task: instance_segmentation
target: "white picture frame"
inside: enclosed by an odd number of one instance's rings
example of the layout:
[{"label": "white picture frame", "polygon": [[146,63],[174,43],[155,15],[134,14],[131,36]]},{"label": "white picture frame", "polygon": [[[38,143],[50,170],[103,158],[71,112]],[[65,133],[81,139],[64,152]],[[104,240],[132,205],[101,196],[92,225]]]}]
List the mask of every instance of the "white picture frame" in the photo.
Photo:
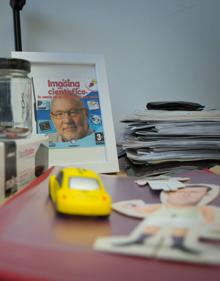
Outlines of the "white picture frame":
[{"label": "white picture frame", "polygon": [[[116,145],[110,101],[104,58],[103,55],[95,54],[59,53],[35,52],[11,52],[12,58],[18,58],[27,60],[31,62],[31,70],[30,77],[33,77],[34,85],[34,101],[45,107],[46,109],[47,103],[52,106],[52,102],[48,101],[46,97],[51,98],[50,94],[58,93],[54,85],[61,85],[60,81],[73,81],[71,85],[75,85],[77,80],[77,88],[66,88],[81,94],[84,95],[82,99],[93,93],[93,89],[88,87],[84,90],[86,84],[79,82],[85,80],[94,78],[96,82],[96,88],[94,91],[98,96],[97,103],[93,101],[93,105],[98,104],[98,111],[101,117],[101,121],[98,117],[95,123],[102,122],[99,127],[103,130],[100,136],[94,129],[95,139],[101,136],[100,146],[95,140],[95,145],[90,144],[86,146],[83,144],[77,145],[73,143],[71,146],[66,146],[68,143],[50,142],[50,145],[54,145],[57,147],[49,147],[49,166],[70,166],[81,167],[94,170],[100,173],[114,173],[119,171]],[[37,112],[37,119],[33,117],[33,133],[41,134],[39,127],[42,129],[54,130],[52,119],[44,122],[39,121],[42,111],[42,107],[38,110],[33,101],[33,112]],[[91,101],[87,99],[87,103],[91,105]],[[77,141],[82,142],[83,138]],[[54,80],[59,81],[55,84]],[[51,80],[53,84],[50,84]]]}]

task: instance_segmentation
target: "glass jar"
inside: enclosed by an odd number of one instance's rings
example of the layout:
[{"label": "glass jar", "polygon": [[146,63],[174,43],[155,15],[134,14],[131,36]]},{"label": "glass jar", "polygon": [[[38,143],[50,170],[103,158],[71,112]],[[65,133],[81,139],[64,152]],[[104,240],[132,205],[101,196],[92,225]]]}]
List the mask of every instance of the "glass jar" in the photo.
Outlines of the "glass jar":
[{"label": "glass jar", "polygon": [[32,80],[27,76],[30,72],[31,67],[29,61],[21,59],[9,58],[0,58],[0,138],[14,138],[25,137],[29,135],[32,131]]}]

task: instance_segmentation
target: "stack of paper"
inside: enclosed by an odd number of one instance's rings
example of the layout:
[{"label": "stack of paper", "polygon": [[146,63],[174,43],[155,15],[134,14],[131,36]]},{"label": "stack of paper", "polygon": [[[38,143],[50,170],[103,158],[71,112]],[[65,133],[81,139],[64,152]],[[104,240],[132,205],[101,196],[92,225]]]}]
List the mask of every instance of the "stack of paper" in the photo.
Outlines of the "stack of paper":
[{"label": "stack of paper", "polygon": [[143,165],[147,166],[165,163],[183,163],[193,165],[194,163],[198,165],[199,161],[216,161],[220,160],[220,111],[169,111],[148,110],[141,112],[137,112],[132,118],[125,118],[122,122],[127,122],[127,128],[125,138],[122,144],[123,148],[126,152],[127,158],[131,161],[133,165]]}]

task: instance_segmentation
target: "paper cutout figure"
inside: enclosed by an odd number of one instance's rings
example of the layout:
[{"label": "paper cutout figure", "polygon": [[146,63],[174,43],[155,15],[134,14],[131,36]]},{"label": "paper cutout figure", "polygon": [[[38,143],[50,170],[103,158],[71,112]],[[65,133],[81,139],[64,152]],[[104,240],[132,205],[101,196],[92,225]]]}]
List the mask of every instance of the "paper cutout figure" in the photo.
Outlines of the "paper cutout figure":
[{"label": "paper cutout figure", "polygon": [[145,218],[132,232],[130,235],[110,238],[99,238],[93,247],[98,250],[107,251],[132,255],[149,256],[159,258],[177,260],[188,262],[215,264],[220,264],[220,247],[200,241],[204,237],[207,241],[220,240],[220,208],[212,206],[196,206],[205,198],[209,198],[202,201],[207,203],[212,200],[204,185],[196,188],[194,184],[193,187],[189,187],[179,195],[180,190],[173,192],[168,192],[165,198],[166,202],[163,204],[146,204],[140,200],[134,200],[118,202],[113,204],[113,209],[123,214],[134,217]]},{"label": "paper cutout figure", "polygon": [[[197,263],[220,264],[220,248],[209,244],[199,242],[198,237],[211,238],[208,234],[207,236],[205,230],[202,236],[199,230],[206,225],[207,228],[208,224],[200,220],[201,213],[195,207],[186,213],[184,218],[182,213],[180,217],[176,217],[175,221],[171,217],[172,212],[169,214],[171,219],[159,216],[164,212],[164,208],[160,210],[161,212],[154,215],[150,220],[146,219],[135,228],[133,232],[128,236],[116,236],[112,238],[98,238],[93,248],[98,250],[133,255],[158,258],[169,259],[177,261],[181,261]],[[215,219],[211,226],[214,228],[215,237],[216,239],[218,232],[218,239],[220,239],[220,226],[216,224],[220,217],[220,209],[216,208],[211,211],[212,215],[215,214]],[[193,219],[190,218],[191,215],[193,215]],[[174,212],[175,216],[176,216],[176,212]],[[193,228],[192,226],[196,222]]]}]

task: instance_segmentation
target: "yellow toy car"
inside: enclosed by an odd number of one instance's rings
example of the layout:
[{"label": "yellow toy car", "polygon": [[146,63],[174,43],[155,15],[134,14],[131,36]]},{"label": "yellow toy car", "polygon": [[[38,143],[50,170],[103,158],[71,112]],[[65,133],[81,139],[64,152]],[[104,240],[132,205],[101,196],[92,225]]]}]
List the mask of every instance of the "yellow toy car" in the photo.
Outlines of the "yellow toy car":
[{"label": "yellow toy car", "polygon": [[111,212],[111,208],[112,202],[111,197],[105,190],[101,179],[97,173],[91,170],[84,169],[80,168],[64,168],[59,171],[57,175],[50,176],[49,183],[49,195],[55,205],[57,212],[62,213],[75,215],[96,216],[109,216]]}]

